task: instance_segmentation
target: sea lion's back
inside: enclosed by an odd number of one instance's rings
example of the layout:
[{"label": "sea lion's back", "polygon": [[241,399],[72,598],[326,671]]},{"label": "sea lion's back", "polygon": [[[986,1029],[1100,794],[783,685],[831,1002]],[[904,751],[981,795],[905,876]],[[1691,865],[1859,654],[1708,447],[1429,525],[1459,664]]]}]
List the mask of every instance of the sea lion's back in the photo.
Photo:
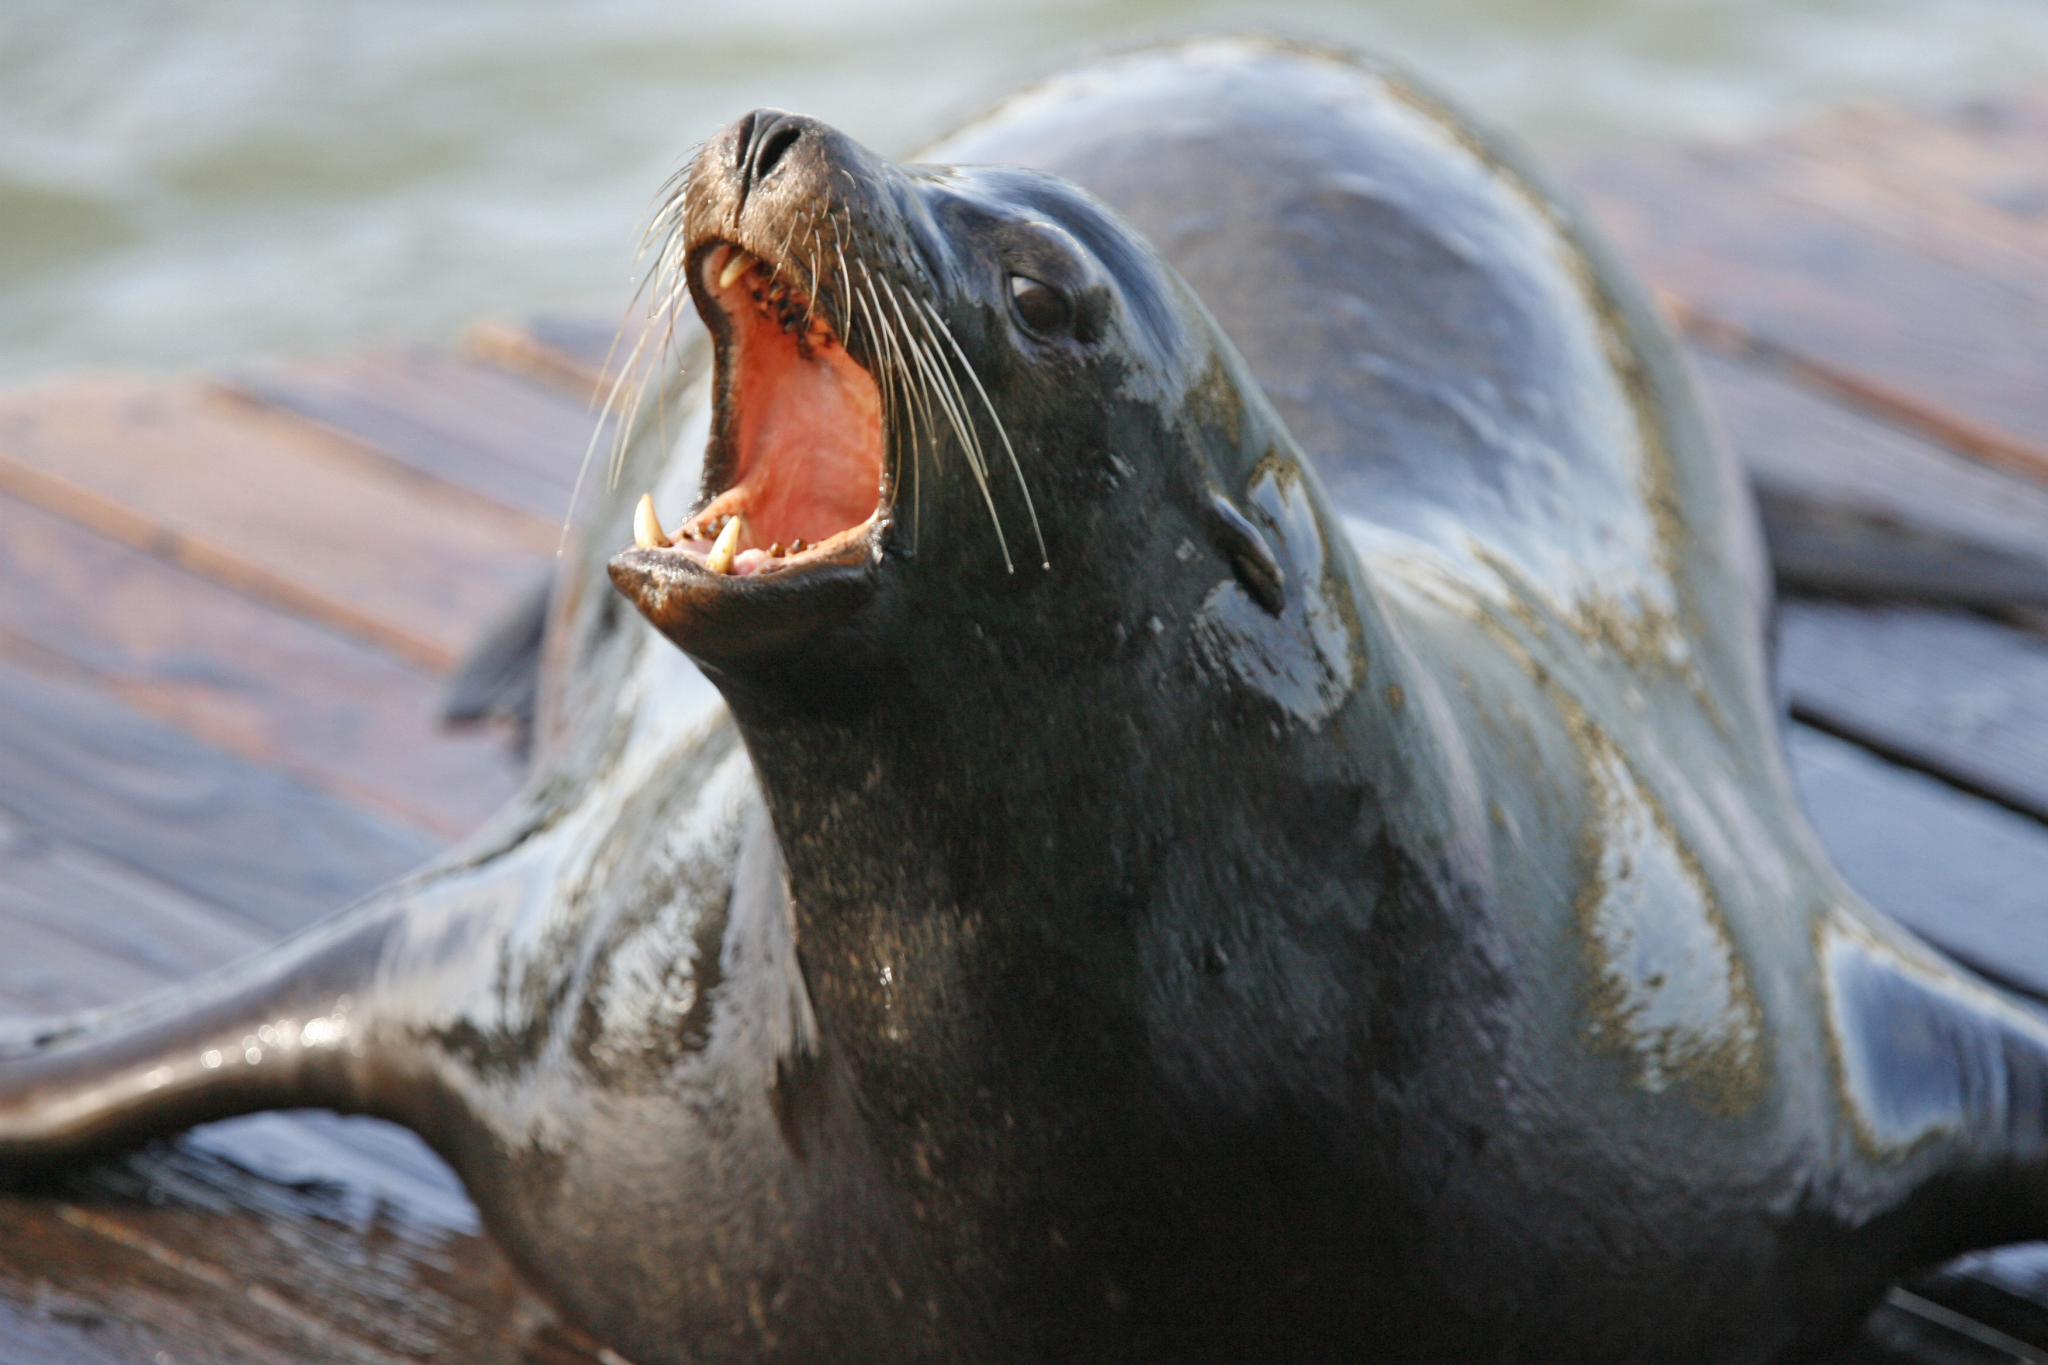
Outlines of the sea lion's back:
[{"label": "sea lion's back", "polygon": [[931,149],[934,161],[1022,161],[1079,182],[1131,219],[1197,291],[1244,357],[1364,546],[1424,561],[1485,594],[1539,595],[1563,621],[1617,623],[1640,637],[1679,635],[1734,710],[1751,710],[1761,693],[1760,628],[1769,588],[1752,511],[1738,475],[1704,425],[1690,379],[1644,297],[1534,169],[1396,72],[1344,55],[1254,39],[1220,38],[1129,54],[1031,89]]}]

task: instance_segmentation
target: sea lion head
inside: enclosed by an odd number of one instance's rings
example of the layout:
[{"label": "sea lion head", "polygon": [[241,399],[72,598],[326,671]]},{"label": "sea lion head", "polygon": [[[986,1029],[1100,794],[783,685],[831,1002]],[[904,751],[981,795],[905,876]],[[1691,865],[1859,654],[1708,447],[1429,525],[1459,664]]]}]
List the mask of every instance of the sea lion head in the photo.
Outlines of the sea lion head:
[{"label": "sea lion head", "polygon": [[819,650],[841,670],[916,635],[968,628],[1020,642],[1190,618],[1219,577],[1234,577],[1269,612],[1284,604],[1286,572],[1268,539],[1239,508],[1251,469],[1291,445],[1200,303],[1143,238],[1087,193],[1044,173],[1013,168],[896,166],[814,119],[764,109],[741,118],[700,150],[664,213],[672,234],[665,258],[715,343],[714,411],[700,503],[671,535],[645,507],[634,547],[612,560],[613,581],[670,640],[702,662],[724,689],[785,686]]}]

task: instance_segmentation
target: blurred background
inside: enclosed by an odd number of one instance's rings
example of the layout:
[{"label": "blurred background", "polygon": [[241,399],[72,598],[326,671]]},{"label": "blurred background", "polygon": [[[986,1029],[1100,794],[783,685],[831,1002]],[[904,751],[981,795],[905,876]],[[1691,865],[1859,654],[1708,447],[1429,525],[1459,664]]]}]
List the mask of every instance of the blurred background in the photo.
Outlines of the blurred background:
[{"label": "blurred background", "polygon": [[1732,134],[1854,98],[1936,99],[2001,88],[2048,70],[2048,0],[1357,0],[1354,4],[1029,0],[992,7],[947,0],[166,0],[6,0],[0,7],[0,382],[88,368],[181,368],[260,355],[319,355],[384,340],[446,341],[477,317],[617,305],[629,291],[635,239],[651,195],[690,144],[747,108],[768,103],[822,115],[883,152],[899,155],[1017,82],[1095,49],[1204,28],[1250,26],[1364,46],[1396,56],[1491,120],[1542,146],[1655,136]]}]

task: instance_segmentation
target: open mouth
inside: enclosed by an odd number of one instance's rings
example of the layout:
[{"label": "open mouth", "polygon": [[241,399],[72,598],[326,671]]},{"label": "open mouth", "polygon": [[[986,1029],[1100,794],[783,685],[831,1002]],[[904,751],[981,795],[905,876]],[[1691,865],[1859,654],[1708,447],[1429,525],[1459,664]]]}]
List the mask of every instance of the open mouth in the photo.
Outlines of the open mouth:
[{"label": "open mouth", "polygon": [[822,310],[794,279],[796,271],[778,269],[734,243],[718,241],[692,251],[693,293],[720,346],[719,408],[706,461],[706,490],[719,489],[672,532],[664,531],[650,497],[643,497],[635,515],[635,543],[641,550],[664,550],[687,557],[712,574],[739,577],[776,575],[825,561],[842,562],[866,540],[884,514],[886,467],[881,395],[871,374],[851,356]]}]

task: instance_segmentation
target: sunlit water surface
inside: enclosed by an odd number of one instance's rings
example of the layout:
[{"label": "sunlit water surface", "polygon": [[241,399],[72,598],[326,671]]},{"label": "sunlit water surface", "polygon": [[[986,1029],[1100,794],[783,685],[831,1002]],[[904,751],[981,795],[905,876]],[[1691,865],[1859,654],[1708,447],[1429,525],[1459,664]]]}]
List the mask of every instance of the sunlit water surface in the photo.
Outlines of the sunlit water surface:
[{"label": "sunlit water surface", "polygon": [[8,0],[0,6],[0,380],[85,368],[218,365],[257,355],[321,354],[376,340],[451,338],[478,316],[614,306],[627,294],[635,239],[650,196],[688,145],[755,104],[818,113],[878,149],[898,154],[1016,82],[1094,49],[1203,28],[1253,26],[1369,47],[1399,57],[1491,120],[1546,146],[1592,138],[1735,133],[1850,98],[1936,99],[2048,78],[2048,0],[1378,0],[1358,4],[1036,0],[999,11],[945,0],[581,0]]}]

